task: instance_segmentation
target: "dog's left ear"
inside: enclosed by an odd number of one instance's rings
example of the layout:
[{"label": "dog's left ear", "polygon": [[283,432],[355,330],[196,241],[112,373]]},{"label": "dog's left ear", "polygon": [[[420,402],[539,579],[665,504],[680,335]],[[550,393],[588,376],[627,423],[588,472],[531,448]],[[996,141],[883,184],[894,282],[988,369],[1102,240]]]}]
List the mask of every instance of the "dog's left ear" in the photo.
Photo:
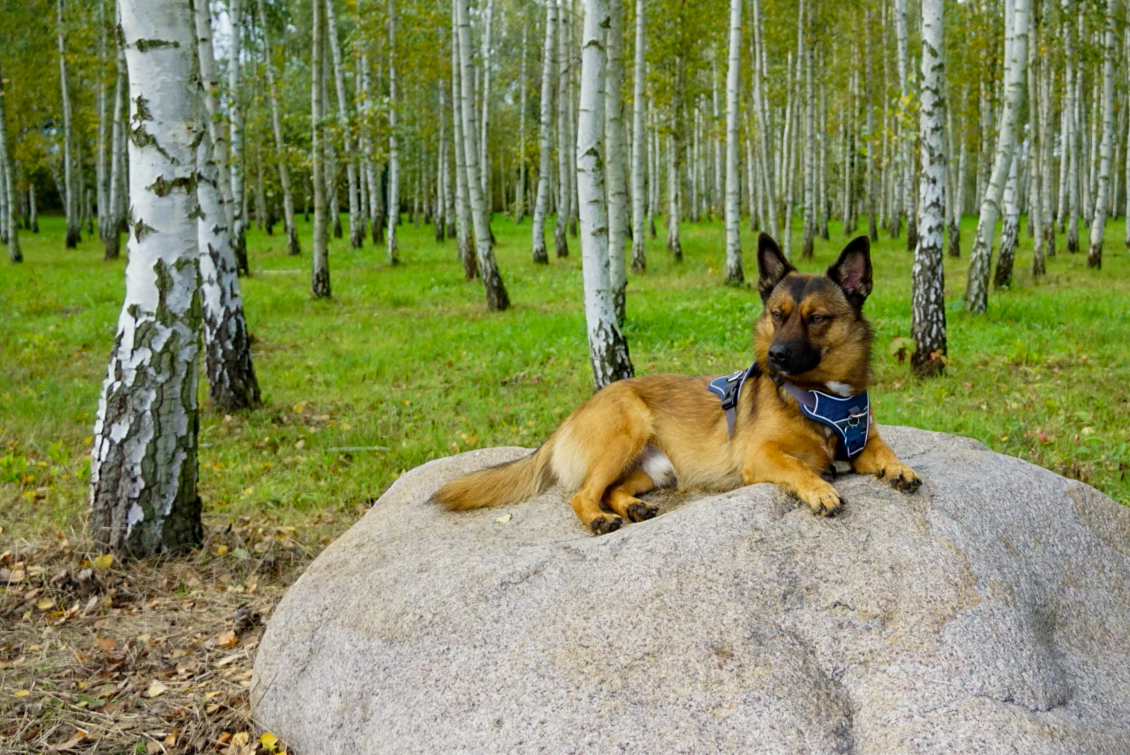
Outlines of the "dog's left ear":
[{"label": "dog's left ear", "polygon": [[841,287],[850,302],[860,309],[872,290],[872,269],[870,257],[870,243],[867,236],[859,236],[848,243],[836,262],[827,271],[827,275]]}]

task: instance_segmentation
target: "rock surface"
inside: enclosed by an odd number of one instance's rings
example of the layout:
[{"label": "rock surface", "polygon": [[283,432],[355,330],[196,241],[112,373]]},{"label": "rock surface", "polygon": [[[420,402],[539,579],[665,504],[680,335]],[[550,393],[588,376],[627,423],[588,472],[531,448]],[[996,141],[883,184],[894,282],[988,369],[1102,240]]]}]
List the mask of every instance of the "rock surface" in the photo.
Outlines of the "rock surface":
[{"label": "rock surface", "polygon": [[894,753],[1130,753],[1130,511],[1093,489],[960,437],[887,426],[883,437],[926,481],[919,493],[907,497],[871,478],[843,475],[835,484],[849,502],[842,516],[824,520],[768,483],[713,496],[668,496],[658,517],[598,538],[587,533],[559,488],[519,506],[453,514],[425,501],[442,482],[464,472],[519,457],[525,449],[489,449],[431,462],[403,476],[358,524],[327,548],[290,590],[272,616],[256,660],[251,697],[257,721],[302,753]]}]

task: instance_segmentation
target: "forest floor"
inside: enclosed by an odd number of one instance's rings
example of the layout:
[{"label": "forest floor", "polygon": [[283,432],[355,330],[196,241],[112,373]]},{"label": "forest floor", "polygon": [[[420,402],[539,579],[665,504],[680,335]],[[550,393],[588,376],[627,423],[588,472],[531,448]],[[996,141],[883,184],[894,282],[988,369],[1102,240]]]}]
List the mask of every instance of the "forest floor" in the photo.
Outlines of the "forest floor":
[{"label": "forest floor", "polygon": [[[188,557],[121,564],[95,549],[86,530],[91,434],[124,291],[124,260],[103,263],[100,244],[89,238],[76,250],[64,250],[62,220],[44,217],[42,234],[22,236],[26,262],[0,270],[0,569],[0,752],[147,753],[277,753],[283,746],[251,721],[247,693],[256,645],[278,599],[321,549],[358,519],[401,473],[431,459],[474,448],[503,445],[537,446],[592,389],[585,335],[579,242],[570,236],[571,256],[538,267],[530,261],[529,224],[495,219],[500,268],[515,306],[503,314],[486,312],[481,283],[463,281],[453,241],[437,244],[430,229],[405,221],[400,232],[401,265],[390,266],[382,246],[353,250],[341,239],[331,245],[332,300],[315,301],[309,295],[309,255],[289,257],[282,232],[249,234],[252,275],[242,285],[264,406],[233,417],[212,412],[202,380],[199,489],[205,504],[206,542]],[[873,395],[879,423],[908,425],[974,437],[995,449],[1091,484],[1130,505],[1130,352],[1130,269],[1121,220],[1111,222],[1103,269],[1087,269],[1084,254],[1059,253],[1039,282],[1030,277],[1031,239],[1023,235],[1013,284],[991,292],[988,313],[974,317],[961,309],[975,218],[965,218],[964,257],[946,259],[949,353],[944,376],[920,381],[909,372],[911,263],[904,239],[883,238],[874,246],[875,290],[865,308],[876,332]],[[725,287],[723,224],[706,221],[683,226],[684,263],[676,265],[663,248],[664,228],[648,244],[648,273],[630,277],[627,334],[636,371],[723,374],[748,365],[752,324],[762,308],[755,287]],[[803,271],[823,270],[847,241],[835,226],[830,241],[817,239],[815,260],[796,262]],[[747,280],[755,280],[754,235],[743,229]]]}]

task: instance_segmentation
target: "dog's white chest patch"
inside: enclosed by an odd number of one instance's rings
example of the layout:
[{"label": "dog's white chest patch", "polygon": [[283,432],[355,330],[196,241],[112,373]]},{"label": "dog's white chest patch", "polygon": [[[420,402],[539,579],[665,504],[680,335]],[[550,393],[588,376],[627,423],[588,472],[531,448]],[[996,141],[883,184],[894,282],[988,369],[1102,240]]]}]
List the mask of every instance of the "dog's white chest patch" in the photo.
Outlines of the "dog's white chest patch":
[{"label": "dog's white chest patch", "polygon": [[836,381],[831,381],[826,384],[827,388],[835,394],[842,397],[848,397],[854,394],[852,387],[848,384]]},{"label": "dog's white chest patch", "polygon": [[652,447],[645,450],[641,463],[641,468],[653,481],[657,487],[674,487],[677,481],[677,474],[672,462],[663,452],[656,448]]}]

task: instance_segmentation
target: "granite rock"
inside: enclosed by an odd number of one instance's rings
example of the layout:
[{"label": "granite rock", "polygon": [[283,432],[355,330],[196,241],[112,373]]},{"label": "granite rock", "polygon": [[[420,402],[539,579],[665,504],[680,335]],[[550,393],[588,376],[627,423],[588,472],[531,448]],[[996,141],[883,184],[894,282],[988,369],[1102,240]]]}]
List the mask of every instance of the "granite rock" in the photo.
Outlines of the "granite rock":
[{"label": "granite rock", "polygon": [[925,480],[920,492],[907,496],[872,478],[846,474],[835,483],[848,502],[843,515],[822,519],[771,484],[756,485],[721,494],[662,494],[660,516],[601,537],[589,535],[558,488],[519,506],[453,513],[426,501],[449,478],[529,453],[519,448],[485,449],[427,463],[401,477],[361,520],[314,561],[275,609],[257,655],[250,698],[256,720],[301,753],[917,753],[1130,753],[1130,511],[1094,489],[962,438],[887,426],[883,437]]}]

